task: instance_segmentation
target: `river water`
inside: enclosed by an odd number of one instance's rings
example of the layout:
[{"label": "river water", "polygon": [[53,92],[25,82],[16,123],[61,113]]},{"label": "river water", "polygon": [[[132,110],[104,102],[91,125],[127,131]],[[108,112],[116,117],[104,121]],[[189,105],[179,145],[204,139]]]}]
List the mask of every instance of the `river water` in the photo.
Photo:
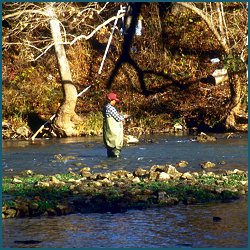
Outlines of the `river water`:
[{"label": "river water", "polygon": [[[8,248],[96,248],[184,248],[201,247],[229,248],[248,247],[248,197],[226,203],[217,202],[205,204],[187,205],[180,205],[164,208],[155,208],[144,210],[131,210],[124,213],[113,214],[109,213],[99,214],[76,214],[58,217],[24,218],[2,220],[2,233],[3,247]],[[248,134],[235,134],[227,138],[229,134],[213,134],[217,138],[217,142],[199,143],[195,141],[193,136],[177,136],[157,135],[140,138],[140,144],[123,147],[121,159],[107,159],[101,137],[71,138],[59,139],[38,139],[34,141],[2,141],[2,175],[5,176],[17,174],[21,171],[30,169],[37,173],[48,174],[65,173],[70,166],[75,172],[84,166],[90,167],[93,172],[105,172],[120,169],[125,169],[131,171],[138,167],[148,168],[156,164],[170,164],[174,165],[179,161],[184,160],[190,162],[184,171],[202,171],[200,164],[205,161],[210,161],[217,164],[215,170],[224,169],[237,169],[248,170]],[[213,221],[214,216],[220,217],[221,221]],[[58,160],[59,153],[63,156],[62,160]]]}]

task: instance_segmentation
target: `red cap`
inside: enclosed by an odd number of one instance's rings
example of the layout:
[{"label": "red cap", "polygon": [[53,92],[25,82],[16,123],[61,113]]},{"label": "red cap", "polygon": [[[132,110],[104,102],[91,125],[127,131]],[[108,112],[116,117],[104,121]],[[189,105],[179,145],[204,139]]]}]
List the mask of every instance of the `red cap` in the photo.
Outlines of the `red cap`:
[{"label": "red cap", "polygon": [[107,97],[110,101],[114,100],[118,102],[121,101],[116,97],[118,96],[114,93],[112,92],[108,94],[107,93]]}]

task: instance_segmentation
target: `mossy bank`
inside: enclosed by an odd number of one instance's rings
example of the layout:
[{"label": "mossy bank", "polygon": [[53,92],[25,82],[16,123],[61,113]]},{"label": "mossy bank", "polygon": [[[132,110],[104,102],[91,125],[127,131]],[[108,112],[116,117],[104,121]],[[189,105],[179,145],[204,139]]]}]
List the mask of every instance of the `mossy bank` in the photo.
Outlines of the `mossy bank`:
[{"label": "mossy bank", "polygon": [[138,168],[131,172],[124,170],[120,170],[104,173],[92,173],[88,167],[82,169],[76,173],[71,170],[64,174],[58,174],[51,176],[47,176],[39,174],[35,174],[30,170],[28,170],[18,176],[11,177],[4,177],[2,183],[3,202],[2,205],[2,218],[7,218],[33,216],[43,216],[64,215],[72,213],[113,212],[123,212],[129,209],[144,209],[152,207],[167,206],[177,205],[183,203],[189,205],[202,202],[221,201],[227,201],[245,196],[248,192],[248,172],[236,169],[232,171],[223,171],[219,173],[205,171],[197,172],[185,172],[181,171],[183,168],[178,169],[171,165],[154,165],[149,170]]}]

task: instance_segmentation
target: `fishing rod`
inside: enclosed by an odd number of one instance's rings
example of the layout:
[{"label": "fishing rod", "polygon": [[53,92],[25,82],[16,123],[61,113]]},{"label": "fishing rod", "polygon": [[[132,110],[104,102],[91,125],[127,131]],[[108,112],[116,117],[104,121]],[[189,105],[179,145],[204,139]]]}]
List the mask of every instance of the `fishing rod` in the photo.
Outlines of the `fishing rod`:
[{"label": "fishing rod", "polygon": [[[31,140],[34,140],[38,134],[42,131],[47,124],[51,123],[51,121],[55,118],[56,114],[56,113],[52,115],[49,119],[49,120],[46,121],[35,133],[31,138]],[[83,90],[79,93],[78,92],[77,97],[79,97],[85,92],[92,86],[94,85],[92,84],[90,85]]]},{"label": "fishing rod", "polygon": [[120,7],[120,10],[118,10],[116,18],[114,22],[114,23],[111,34],[108,41],[105,51],[100,67],[98,73],[99,74],[101,73],[104,63],[105,60],[110,46],[114,32],[117,25],[117,24],[120,14],[123,14],[124,17],[126,11],[126,7],[122,7],[122,4]]}]

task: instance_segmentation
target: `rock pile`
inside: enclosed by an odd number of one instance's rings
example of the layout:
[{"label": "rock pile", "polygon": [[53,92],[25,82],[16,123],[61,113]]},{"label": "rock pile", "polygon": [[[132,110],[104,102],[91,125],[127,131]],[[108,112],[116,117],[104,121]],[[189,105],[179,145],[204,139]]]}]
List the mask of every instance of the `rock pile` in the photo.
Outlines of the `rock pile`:
[{"label": "rock pile", "polygon": [[248,185],[247,172],[236,169],[233,171],[228,171],[218,174],[211,172],[201,171],[203,172],[179,172],[176,167],[169,165],[155,165],[148,169],[138,168],[131,172],[124,170],[120,170],[104,173],[91,173],[91,169],[87,167],[82,168],[78,173],[74,173],[71,168],[69,173],[63,175],[58,174],[53,176],[34,175],[29,175],[25,177],[16,176],[11,179],[3,179],[3,197],[2,218],[44,215],[60,215],[78,212],[84,213],[95,212],[122,212],[132,208],[144,209],[149,207],[174,205],[179,203],[190,204],[201,202],[207,202],[213,200],[225,200],[237,198],[248,193]]}]

